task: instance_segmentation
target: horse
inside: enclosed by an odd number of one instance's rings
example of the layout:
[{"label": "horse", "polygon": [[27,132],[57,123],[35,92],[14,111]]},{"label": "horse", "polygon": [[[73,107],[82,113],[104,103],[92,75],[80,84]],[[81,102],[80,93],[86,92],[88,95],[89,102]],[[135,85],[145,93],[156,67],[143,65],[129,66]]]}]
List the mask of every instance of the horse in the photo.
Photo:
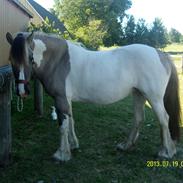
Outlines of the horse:
[{"label": "horse", "polygon": [[106,51],[91,51],[71,41],[63,39],[54,35],[38,32],[18,32],[14,38],[8,31],[6,35],[7,40],[11,47],[9,56],[13,70],[16,82],[18,95],[25,98],[29,93],[29,81],[32,73],[40,80],[48,94],[53,97],[58,116],[60,135],[60,146],[53,156],[57,161],[67,161],[71,159],[71,150],[79,148],[79,145],[74,128],[74,121],[72,111],[72,102],[75,101],[87,102],[107,105],[123,99],[132,93],[133,98],[134,116],[133,126],[126,141],[118,144],[117,148],[121,150],[128,150],[135,145],[139,135],[139,125],[144,119],[144,106],[146,101],[148,101],[157,117],[160,125],[160,135],[162,144],[158,154],[160,157],[171,158],[176,154],[176,143],[179,139],[180,135],[180,129],[179,125],[180,119],[180,108],[178,78],[175,66],[167,54],[147,45],[139,44],[128,45]]}]

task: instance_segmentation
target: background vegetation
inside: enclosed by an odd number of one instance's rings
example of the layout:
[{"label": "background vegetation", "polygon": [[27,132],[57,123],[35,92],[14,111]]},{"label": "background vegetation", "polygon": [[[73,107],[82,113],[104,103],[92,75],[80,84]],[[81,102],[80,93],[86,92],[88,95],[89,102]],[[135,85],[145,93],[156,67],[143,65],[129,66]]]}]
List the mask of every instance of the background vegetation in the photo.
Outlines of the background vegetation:
[{"label": "background vegetation", "polygon": [[28,31],[35,30],[40,30],[47,33],[55,33],[67,39],[71,39],[76,41],[81,42],[87,47],[95,50],[100,47],[104,47],[119,46],[136,43],[140,43],[149,45],[158,48],[163,49],[168,45],[174,43],[179,44],[183,42],[183,36],[180,32],[173,28],[168,32],[161,19],[157,17],[151,24],[147,24],[145,20],[143,19],[136,20],[134,16],[126,14],[126,10],[131,7],[131,0],[118,0],[114,1],[108,0],[96,0],[92,1],[88,0],[55,0],[55,4],[53,9],[51,9],[52,13],[56,15],[64,24],[67,30],[63,33],[59,30],[53,28],[54,22],[52,23],[47,19],[39,25],[30,24]]},{"label": "background vegetation", "polygon": [[149,26],[144,19],[135,20],[135,18],[131,15],[126,14],[126,10],[130,8],[132,4],[130,0],[117,0],[113,1],[109,0],[92,0],[94,1],[86,0],[55,0],[55,5],[52,11],[63,22],[67,29],[73,36],[76,40],[81,42],[88,47],[96,50],[99,46],[103,46],[107,47],[115,45],[121,46],[122,45],[136,43],[142,43],[158,48],[164,48],[168,44],[174,42],[179,43],[183,40],[180,32],[173,28],[168,32],[161,19],[157,17]]}]

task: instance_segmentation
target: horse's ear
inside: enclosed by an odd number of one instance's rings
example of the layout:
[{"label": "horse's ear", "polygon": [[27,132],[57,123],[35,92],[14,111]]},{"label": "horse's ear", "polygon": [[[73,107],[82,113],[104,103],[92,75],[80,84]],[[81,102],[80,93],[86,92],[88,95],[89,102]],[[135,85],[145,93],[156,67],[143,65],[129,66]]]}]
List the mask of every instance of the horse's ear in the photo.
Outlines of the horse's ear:
[{"label": "horse's ear", "polygon": [[34,31],[32,31],[30,35],[27,37],[27,40],[30,44],[33,40],[34,34]]},{"label": "horse's ear", "polygon": [[6,34],[6,38],[9,44],[12,45],[13,43],[13,39],[12,35],[8,32]]}]

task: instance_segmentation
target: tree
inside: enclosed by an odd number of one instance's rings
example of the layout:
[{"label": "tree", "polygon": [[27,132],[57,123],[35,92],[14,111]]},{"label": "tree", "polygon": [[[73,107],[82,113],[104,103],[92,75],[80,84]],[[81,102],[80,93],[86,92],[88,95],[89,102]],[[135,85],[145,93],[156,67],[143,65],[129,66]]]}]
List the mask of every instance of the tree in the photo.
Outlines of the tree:
[{"label": "tree", "polygon": [[171,42],[180,43],[181,41],[181,36],[182,36],[180,32],[173,28],[172,27],[169,33],[169,37]]},{"label": "tree", "polygon": [[125,37],[124,35],[125,43],[127,44],[131,44],[135,42],[135,30],[136,28],[135,19],[133,15],[130,15],[128,19],[126,25],[124,29],[124,33]]},{"label": "tree", "polygon": [[79,28],[76,32],[75,34],[79,41],[80,41],[87,45],[89,48],[97,50],[100,45],[103,45],[103,39],[106,33],[104,29],[104,27],[102,27],[102,24],[100,20],[93,20],[91,21],[90,21],[88,26],[84,26]]},{"label": "tree", "polygon": [[135,34],[135,38],[134,38],[136,43],[149,44],[150,44],[149,41],[149,32],[148,27],[144,19],[139,19],[136,25]]},{"label": "tree", "polygon": [[[77,38],[78,34],[78,30],[82,28],[91,27],[91,22],[94,21],[100,21],[101,32],[102,31],[103,31],[104,37],[103,36],[103,41],[106,46],[108,46],[116,44],[120,44],[120,40],[122,32],[121,25],[122,22],[125,15],[125,10],[127,10],[131,5],[131,0],[55,0],[55,4],[54,8],[57,15],[62,21],[71,34],[75,35]],[[87,33],[85,30],[85,35],[86,37]]]},{"label": "tree", "polygon": [[167,45],[168,41],[168,35],[167,30],[163,24],[162,20],[158,18],[155,18],[154,22],[153,23],[152,27],[149,34],[150,45],[156,48],[163,48]]}]

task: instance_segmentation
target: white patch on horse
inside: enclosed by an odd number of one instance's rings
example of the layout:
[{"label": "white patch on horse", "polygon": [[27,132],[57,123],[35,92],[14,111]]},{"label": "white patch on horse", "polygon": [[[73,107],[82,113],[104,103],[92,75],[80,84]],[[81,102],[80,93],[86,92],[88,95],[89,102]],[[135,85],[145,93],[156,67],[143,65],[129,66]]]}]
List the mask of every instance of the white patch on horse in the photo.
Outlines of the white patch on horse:
[{"label": "white patch on horse", "polygon": [[[26,94],[25,93],[24,85],[25,84],[22,83],[18,84],[18,90],[20,95]],[[25,80],[24,72],[24,68],[22,67],[20,67],[19,80]]]},{"label": "white patch on horse", "polygon": [[36,63],[37,67],[40,67],[42,59],[43,59],[43,54],[45,50],[46,52],[46,46],[42,40],[38,39],[34,39],[35,46],[33,52],[34,62]]},{"label": "white patch on horse", "polygon": [[[119,48],[115,51],[100,51],[93,52],[85,49],[77,45],[67,41],[69,52],[71,68],[70,72],[66,80],[66,87],[67,95],[71,96],[72,101],[81,101],[97,103],[104,104],[109,104],[117,101],[124,98],[130,93],[132,88],[136,83],[136,78],[134,75],[130,74],[133,68],[134,67],[127,68],[123,66],[125,61],[121,60],[121,56],[122,54]],[[82,72],[80,71],[82,67]],[[77,60],[77,62],[74,61]]]},{"label": "white patch on horse", "polygon": [[56,160],[63,161],[67,161],[71,159],[71,155],[70,146],[68,139],[69,127],[69,119],[68,115],[65,115],[66,119],[64,119],[62,124],[60,128],[61,140],[60,148],[57,150],[53,156]]}]

